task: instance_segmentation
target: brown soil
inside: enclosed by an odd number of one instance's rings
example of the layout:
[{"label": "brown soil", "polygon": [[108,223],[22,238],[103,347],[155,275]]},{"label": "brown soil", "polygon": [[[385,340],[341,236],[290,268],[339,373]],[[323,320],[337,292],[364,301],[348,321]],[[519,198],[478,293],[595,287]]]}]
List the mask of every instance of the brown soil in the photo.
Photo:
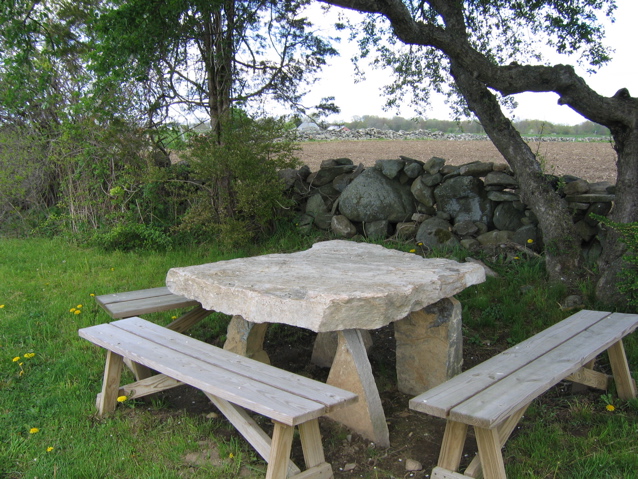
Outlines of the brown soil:
[{"label": "brown soil", "polygon": [[[340,141],[305,142],[301,143],[300,159],[309,165],[312,171],[317,171],[323,160],[335,158],[349,158],[357,164],[362,163],[366,166],[373,166],[377,159],[397,159],[400,155],[427,162],[433,155],[446,159],[448,164],[459,165],[475,161],[507,163],[490,141],[405,140],[344,140]],[[568,174],[578,176],[591,182],[604,181],[615,182],[616,174],[615,162],[617,158],[610,142],[546,142],[542,143],[530,142],[530,147],[542,161],[545,172],[558,175]]]}]

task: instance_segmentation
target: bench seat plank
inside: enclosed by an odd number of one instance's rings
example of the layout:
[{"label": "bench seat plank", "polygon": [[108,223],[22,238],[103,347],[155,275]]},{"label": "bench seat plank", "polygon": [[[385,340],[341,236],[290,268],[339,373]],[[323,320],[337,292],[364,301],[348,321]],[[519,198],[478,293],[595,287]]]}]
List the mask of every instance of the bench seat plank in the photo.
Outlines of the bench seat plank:
[{"label": "bench seat plank", "polygon": [[[131,319],[86,328],[79,331],[80,336],[94,343],[173,378],[287,425],[293,426],[322,415],[331,407],[356,400],[356,395],[345,398],[345,392],[328,402],[324,394],[324,403],[301,397],[297,394],[280,388],[276,382],[269,384],[260,380],[259,373],[254,373],[253,366],[260,364],[254,361],[249,362],[241,371],[230,371],[215,364],[217,353],[228,353],[213,346],[168,330],[164,331],[166,335],[174,335],[181,336],[182,342],[181,346],[174,338],[169,347],[117,327],[118,323],[129,323]],[[148,328],[161,327],[135,317],[135,321],[143,321]],[[201,343],[200,347],[193,354],[191,346]],[[323,384],[317,382],[316,390]],[[281,371],[282,378],[287,372]],[[275,370],[277,368],[262,365]],[[206,346],[207,352],[201,346]]]},{"label": "bench seat plank", "polygon": [[[298,375],[293,375],[285,371],[260,362],[255,361],[229,351],[216,347],[215,354],[206,356],[208,363],[233,373],[248,376],[255,380],[271,385],[275,385],[279,389],[287,391],[314,401],[320,402],[329,409],[335,404],[351,401],[354,394],[343,395],[345,390]],[[160,342],[167,347],[171,348],[174,343],[180,352],[185,352],[179,344],[183,341],[184,336],[155,324],[146,321],[140,318],[130,318],[124,322],[115,321],[111,324],[154,342]],[[196,358],[207,354],[212,345],[192,338],[188,338],[188,353]]]},{"label": "bench seat plank", "polygon": [[167,287],[159,287],[147,289],[113,294],[101,295],[95,297],[96,302],[102,307],[115,319],[120,319],[150,313],[197,306],[198,302],[170,292]]},{"label": "bench seat plank", "polygon": [[488,388],[508,375],[533,361],[537,357],[553,349],[569,338],[578,334],[588,327],[606,317],[610,313],[584,310],[558,323],[513,347],[493,357],[474,367],[469,371],[456,376],[437,387],[433,388],[410,400],[410,408],[417,411],[443,418],[447,418],[451,409],[468,399]]},{"label": "bench seat plank", "polygon": [[490,428],[499,423],[522,406],[529,402],[603,352],[638,327],[638,316],[615,313],[604,318],[577,335],[569,339],[537,359],[496,383],[490,388],[465,401],[452,409],[449,414],[450,419],[485,428]]}]

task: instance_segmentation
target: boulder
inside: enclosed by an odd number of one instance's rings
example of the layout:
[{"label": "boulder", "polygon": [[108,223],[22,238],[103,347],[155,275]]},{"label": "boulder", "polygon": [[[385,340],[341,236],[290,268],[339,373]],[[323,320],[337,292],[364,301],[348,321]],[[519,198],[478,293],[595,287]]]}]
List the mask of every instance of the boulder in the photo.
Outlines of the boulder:
[{"label": "boulder", "polygon": [[376,169],[370,168],[361,173],[343,192],[340,197],[339,204],[340,212],[352,221],[367,222],[386,220],[393,222],[403,221],[410,218],[412,214],[416,212],[415,203],[408,187],[392,181]]},{"label": "boulder", "polygon": [[450,223],[438,217],[434,217],[424,221],[418,229],[415,241],[423,243],[424,246],[432,248],[449,247],[454,247],[458,245],[459,241],[451,231],[452,227]]},{"label": "boulder", "polygon": [[494,225],[496,229],[503,230],[515,231],[523,225],[522,220],[525,216],[524,212],[521,211],[514,207],[513,202],[502,202],[495,208],[493,218]]},{"label": "boulder", "polygon": [[488,224],[492,224],[493,205],[492,201],[488,199],[482,181],[478,178],[470,176],[459,176],[448,180],[434,190],[434,195],[437,205],[438,211],[444,211],[450,214],[455,223],[468,220],[471,221],[480,221]]}]

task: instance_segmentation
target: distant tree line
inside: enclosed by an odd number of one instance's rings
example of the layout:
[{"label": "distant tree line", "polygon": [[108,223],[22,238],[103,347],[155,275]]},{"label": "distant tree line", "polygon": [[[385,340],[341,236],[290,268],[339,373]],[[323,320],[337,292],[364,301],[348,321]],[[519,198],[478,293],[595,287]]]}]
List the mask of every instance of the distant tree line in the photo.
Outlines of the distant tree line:
[{"label": "distant tree line", "polygon": [[[438,131],[446,133],[464,133],[485,134],[480,122],[474,120],[458,121],[417,118],[409,119],[398,116],[388,118],[372,115],[354,116],[352,121],[343,123],[343,125],[351,129],[379,128],[383,130],[402,131],[411,131],[420,129]],[[607,128],[590,121],[585,121],[577,125],[566,125],[556,124],[540,120],[522,120],[513,122],[518,131],[525,136],[607,136],[611,133]]]}]

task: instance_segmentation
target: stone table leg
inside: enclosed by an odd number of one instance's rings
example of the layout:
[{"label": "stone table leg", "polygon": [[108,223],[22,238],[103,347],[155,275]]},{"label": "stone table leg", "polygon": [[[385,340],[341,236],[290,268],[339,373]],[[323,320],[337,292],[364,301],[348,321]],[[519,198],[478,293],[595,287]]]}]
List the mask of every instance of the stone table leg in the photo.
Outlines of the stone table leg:
[{"label": "stone table leg", "polygon": [[241,316],[237,315],[232,317],[227,330],[227,338],[224,344],[224,349],[267,364],[271,364],[268,355],[263,348],[264,338],[268,327],[268,323],[253,323],[246,320]]},{"label": "stone table leg", "polygon": [[358,402],[352,405],[340,409],[327,416],[343,424],[382,447],[390,447],[389,433],[381,401],[361,334],[360,330],[345,330],[339,332],[339,338],[336,355],[326,383],[354,392],[358,395]]},{"label": "stone table leg", "polygon": [[[339,334],[336,330],[329,332],[322,332],[317,334],[314,344],[311,358],[311,362],[318,366],[328,368],[332,366],[338,345],[339,338]],[[359,330],[361,334],[365,347],[366,351],[369,351],[373,344],[372,338],[369,330]]]},{"label": "stone table leg", "polygon": [[412,396],[420,394],[440,384],[461,372],[462,358],[462,336],[461,305],[459,301],[453,298],[446,298],[415,312],[394,323],[394,327],[396,343],[396,361],[398,389],[402,392]]}]

